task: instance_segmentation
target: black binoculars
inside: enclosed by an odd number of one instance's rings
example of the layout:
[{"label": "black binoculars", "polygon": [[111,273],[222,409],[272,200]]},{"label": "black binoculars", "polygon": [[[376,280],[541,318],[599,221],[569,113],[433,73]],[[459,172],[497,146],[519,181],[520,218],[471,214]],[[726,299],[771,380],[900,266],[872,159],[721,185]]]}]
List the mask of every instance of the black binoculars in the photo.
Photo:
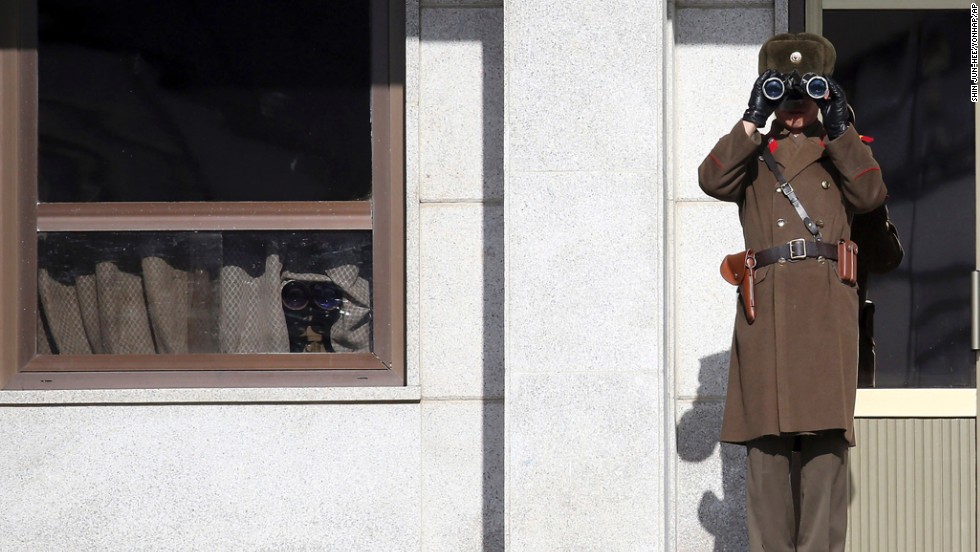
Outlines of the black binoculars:
[{"label": "black binoculars", "polygon": [[343,301],[343,292],[332,283],[311,281],[287,280],[281,284],[280,291],[291,352],[334,352],[330,339],[331,326],[340,318]]},{"label": "black binoculars", "polygon": [[302,311],[312,306],[323,311],[329,311],[338,310],[342,304],[343,298],[341,290],[332,284],[324,282],[311,282],[296,280],[287,280],[281,286],[281,298],[283,306],[289,311]]},{"label": "black binoculars", "polygon": [[814,99],[820,99],[826,97],[829,87],[826,78],[812,73],[805,74],[801,77],[795,71],[788,75],[777,74],[763,81],[763,93],[767,99],[774,101],[782,99],[787,93],[801,97],[805,94]]}]

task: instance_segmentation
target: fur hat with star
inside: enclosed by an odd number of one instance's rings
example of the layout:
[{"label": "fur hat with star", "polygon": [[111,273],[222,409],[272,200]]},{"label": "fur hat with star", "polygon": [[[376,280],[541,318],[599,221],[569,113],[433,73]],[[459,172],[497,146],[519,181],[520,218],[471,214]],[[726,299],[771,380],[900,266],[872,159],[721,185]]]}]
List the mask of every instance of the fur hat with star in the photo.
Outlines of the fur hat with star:
[{"label": "fur hat with star", "polygon": [[789,74],[795,71],[799,74],[813,73],[824,76],[832,75],[836,59],[836,51],[832,43],[824,37],[811,33],[799,33],[795,34],[783,33],[774,36],[766,41],[762,46],[759,53],[759,75],[771,68],[783,74]]}]

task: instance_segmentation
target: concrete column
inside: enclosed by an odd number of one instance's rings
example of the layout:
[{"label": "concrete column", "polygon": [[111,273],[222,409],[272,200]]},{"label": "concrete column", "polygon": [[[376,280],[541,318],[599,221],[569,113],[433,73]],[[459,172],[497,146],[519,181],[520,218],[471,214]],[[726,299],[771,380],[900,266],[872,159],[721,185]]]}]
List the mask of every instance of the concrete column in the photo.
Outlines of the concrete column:
[{"label": "concrete column", "polygon": [[744,550],[748,548],[745,520],[745,449],[739,445],[719,444],[736,302],[735,289],[720,278],[718,267],[723,256],[744,248],[736,204],[715,201],[700,191],[696,169],[718,139],[736,124],[745,108],[751,86],[757,76],[758,51],[762,43],[775,33],[786,32],[788,11],[786,0],[736,0],[729,1],[677,0],[671,18],[674,40],[672,80],[674,102],[668,130],[673,146],[668,204],[671,222],[670,281],[677,282],[667,295],[669,332],[672,343],[672,390],[676,441],[671,475],[674,509],[672,514],[673,536],[667,549],[688,552],[719,550]]},{"label": "concrete column", "polygon": [[504,0],[505,133],[504,182],[506,527],[508,550],[660,550],[665,546],[664,406],[663,267],[664,139],[662,135],[665,3],[631,0],[546,2],[541,0]]},{"label": "concrete column", "polygon": [[421,387],[421,550],[425,552],[498,552],[504,549],[503,512],[503,173],[503,8],[498,0],[425,0],[409,8],[418,19],[417,57],[408,59],[409,73],[417,67],[414,96],[409,96],[408,112],[417,114],[416,124],[407,126],[408,144],[416,144],[416,157],[409,156],[409,182],[418,193],[408,201],[418,220],[417,278],[418,318],[418,358]]}]

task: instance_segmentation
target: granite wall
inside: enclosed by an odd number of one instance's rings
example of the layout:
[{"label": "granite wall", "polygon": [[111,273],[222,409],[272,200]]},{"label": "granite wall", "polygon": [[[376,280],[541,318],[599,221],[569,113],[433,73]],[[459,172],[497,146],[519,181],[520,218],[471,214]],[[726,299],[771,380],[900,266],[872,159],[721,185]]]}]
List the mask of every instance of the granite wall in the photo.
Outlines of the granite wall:
[{"label": "granite wall", "polygon": [[717,445],[735,295],[716,274],[721,255],[741,248],[736,210],[700,194],[695,170],[712,143],[738,120],[753,78],[757,48],[772,32],[786,29],[786,0],[685,0],[680,2],[495,0],[407,1],[406,86],[406,232],[408,387],[396,390],[188,390],[0,393],[0,549],[178,549],[503,550],[744,550],[743,451]]},{"label": "granite wall", "polygon": [[547,2],[540,0],[505,1],[505,161],[504,220],[505,265],[506,509],[508,550],[662,550],[665,529],[665,360],[663,342],[664,250],[664,53],[665,3],[633,0]]},{"label": "granite wall", "polygon": [[727,378],[727,368],[736,303],[735,289],[721,279],[717,269],[724,255],[743,249],[737,207],[706,197],[698,186],[697,168],[715,142],[740,120],[757,73],[759,46],[773,34],[787,31],[787,0],[765,1],[737,0],[678,0],[673,10],[673,103],[668,130],[675,150],[671,158],[669,197],[670,256],[672,260],[668,278],[677,284],[670,287],[667,314],[674,380],[671,392],[675,423],[672,505],[673,551],[747,550],[744,508],[744,447],[718,444]]}]

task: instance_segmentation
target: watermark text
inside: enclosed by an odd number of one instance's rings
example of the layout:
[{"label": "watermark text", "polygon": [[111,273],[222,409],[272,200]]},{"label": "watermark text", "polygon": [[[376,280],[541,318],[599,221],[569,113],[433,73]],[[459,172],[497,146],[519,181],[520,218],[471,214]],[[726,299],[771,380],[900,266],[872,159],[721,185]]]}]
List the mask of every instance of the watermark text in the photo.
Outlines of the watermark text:
[{"label": "watermark text", "polygon": [[970,10],[970,27],[971,31],[970,46],[970,52],[971,100],[973,103],[977,103],[980,92],[980,86],[978,86],[978,77],[980,77],[978,73],[978,57],[980,57],[980,43],[978,43],[978,26],[980,26],[980,10],[976,3],[971,3]]}]

